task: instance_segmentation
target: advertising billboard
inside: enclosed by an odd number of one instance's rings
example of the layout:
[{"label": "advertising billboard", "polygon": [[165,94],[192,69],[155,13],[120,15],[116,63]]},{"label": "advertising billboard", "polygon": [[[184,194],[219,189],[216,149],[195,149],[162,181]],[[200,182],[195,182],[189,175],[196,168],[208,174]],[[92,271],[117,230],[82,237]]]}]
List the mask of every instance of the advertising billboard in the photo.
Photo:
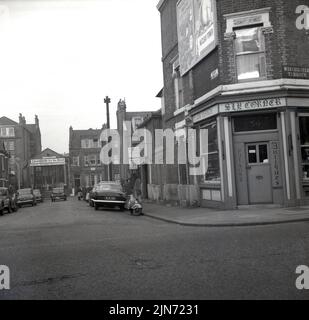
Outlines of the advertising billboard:
[{"label": "advertising billboard", "polygon": [[177,4],[177,16],[178,36],[179,58],[181,76],[183,75],[188,71],[215,48],[217,44],[216,10],[216,0],[179,0]]}]

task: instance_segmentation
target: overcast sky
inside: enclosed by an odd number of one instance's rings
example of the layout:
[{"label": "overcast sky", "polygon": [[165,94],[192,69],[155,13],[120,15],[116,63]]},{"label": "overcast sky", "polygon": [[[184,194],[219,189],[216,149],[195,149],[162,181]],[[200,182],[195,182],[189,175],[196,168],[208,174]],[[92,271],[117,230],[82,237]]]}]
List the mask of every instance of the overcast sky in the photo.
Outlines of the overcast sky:
[{"label": "overcast sky", "polygon": [[120,98],[126,98],[128,111],[144,110],[156,110],[160,108],[160,101],[155,96],[163,86],[161,59],[160,18],[156,8],[157,0],[12,0],[0,1],[0,116],[6,116],[16,121],[20,112],[26,117],[27,123],[34,123],[35,114],[39,115],[43,149],[49,147],[60,153],[68,152],[68,134],[70,124],[76,129],[100,128],[106,120],[103,98],[108,94],[111,98],[111,126],[116,127],[116,107]]}]

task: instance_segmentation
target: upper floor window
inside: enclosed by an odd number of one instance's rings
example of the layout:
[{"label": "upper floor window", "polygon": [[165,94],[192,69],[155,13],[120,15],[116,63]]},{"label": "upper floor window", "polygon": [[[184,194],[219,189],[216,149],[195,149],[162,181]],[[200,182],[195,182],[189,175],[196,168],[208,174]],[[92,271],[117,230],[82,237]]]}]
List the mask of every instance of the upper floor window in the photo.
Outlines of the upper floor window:
[{"label": "upper floor window", "polygon": [[173,71],[174,90],[175,102],[175,109],[177,110],[182,107],[183,107],[184,94],[183,93],[183,79],[181,75],[180,68],[179,59],[177,56],[177,58],[173,63],[173,67],[172,65]]},{"label": "upper floor window", "polygon": [[100,148],[100,144],[99,139],[95,138],[93,139],[82,139],[81,142],[81,148],[85,149],[90,148]]},{"label": "upper floor window", "polygon": [[237,76],[239,81],[262,78],[266,77],[265,47],[264,40],[264,36],[260,27],[253,28],[248,28],[235,30],[236,39],[235,37],[235,44],[237,71]]},{"label": "upper floor window", "polygon": [[80,165],[79,160],[79,156],[73,156],[72,159],[72,166],[79,166]]},{"label": "upper floor window", "polygon": [[15,142],[13,141],[4,141],[5,149],[8,151],[15,151]]},{"label": "upper floor window", "polygon": [[15,136],[15,132],[13,127],[1,127],[0,130],[0,136],[3,137],[13,137]]}]

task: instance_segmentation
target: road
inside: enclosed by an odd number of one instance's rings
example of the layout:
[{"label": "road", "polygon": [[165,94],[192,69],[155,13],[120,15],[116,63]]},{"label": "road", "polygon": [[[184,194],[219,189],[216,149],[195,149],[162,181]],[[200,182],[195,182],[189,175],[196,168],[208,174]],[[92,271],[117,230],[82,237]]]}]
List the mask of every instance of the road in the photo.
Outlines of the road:
[{"label": "road", "polygon": [[103,210],[95,211],[84,202],[70,199],[66,202],[52,203],[48,201],[35,207],[26,207],[13,214],[0,217],[0,264],[9,266],[11,273],[11,290],[0,292],[0,299],[309,299],[308,291],[298,291],[295,286],[296,275],[295,270],[298,265],[309,265],[309,223],[297,223],[273,226],[232,228],[184,227],[155,220],[148,217],[133,217],[124,212]]}]

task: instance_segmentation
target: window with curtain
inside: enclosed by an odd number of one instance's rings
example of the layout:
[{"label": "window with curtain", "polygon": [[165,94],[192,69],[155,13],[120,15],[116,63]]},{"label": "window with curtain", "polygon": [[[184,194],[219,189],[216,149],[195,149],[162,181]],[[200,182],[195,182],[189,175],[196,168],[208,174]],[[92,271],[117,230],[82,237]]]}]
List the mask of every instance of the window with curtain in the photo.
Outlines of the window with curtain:
[{"label": "window with curtain", "polygon": [[264,40],[264,36],[260,27],[256,27],[252,28],[248,28],[236,30],[235,31],[236,36],[235,40],[235,44],[237,71],[237,76],[239,81],[244,81],[254,79],[265,78],[266,76],[265,46]]}]

